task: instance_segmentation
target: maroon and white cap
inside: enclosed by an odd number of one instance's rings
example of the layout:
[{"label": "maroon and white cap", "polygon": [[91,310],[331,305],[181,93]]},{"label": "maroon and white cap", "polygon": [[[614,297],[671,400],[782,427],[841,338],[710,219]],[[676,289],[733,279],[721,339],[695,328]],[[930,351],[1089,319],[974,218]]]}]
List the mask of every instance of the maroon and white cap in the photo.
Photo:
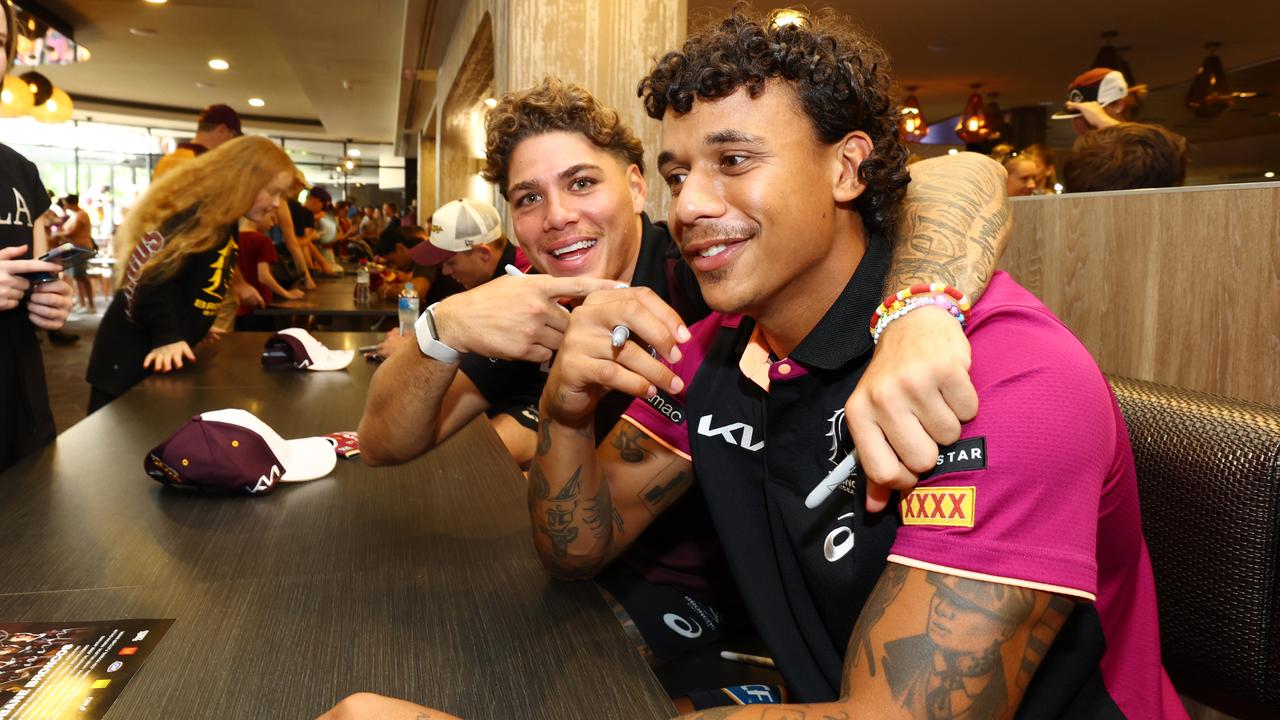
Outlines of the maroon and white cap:
[{"label": "maroon and white cap", "polygon": [[267,340],[262,356],[262,364],[266,367],[291,367],[316,371],[342,370],[349,366],[354,356],[354,350],[331,350],[301,328],[289,328],[280,331]]},{"label": "maroon and white cap", "polygon": [[[1094,68],[1076,77],[1069,86],[1067,101],[1076,103],[1096,101],[1104,107],[1127,96],[1129,92],[1128,84],[1120,71],[1107,68]],[[1064,106],[1063,110],[1051,116],[1055,120],[1068,119],[1080,116],[1080,112],[1069,110]]]},{"label": "maroon and white cap", "polygon": [[280,482],[300,482],[325,477],[333,470],[337,458],[334,441],[324,436],[286,440],[250,412],[239,409],[225,409],[200,414],[191,419],[169,438],[150,451],[144,461],[144,470],[153,479],[166,484],[233,490],[255,495],[268,493]]}]

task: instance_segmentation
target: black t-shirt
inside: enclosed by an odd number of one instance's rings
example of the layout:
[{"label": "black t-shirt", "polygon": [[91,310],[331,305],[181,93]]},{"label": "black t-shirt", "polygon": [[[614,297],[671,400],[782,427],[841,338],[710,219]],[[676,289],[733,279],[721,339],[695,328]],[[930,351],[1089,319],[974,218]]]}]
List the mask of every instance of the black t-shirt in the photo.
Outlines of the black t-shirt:
[{"label": "black t-shirt", "polygon": [[118,397],[151,373],[141,365],[151,349],[182,340],[193,348],[206,335],[216,318],[238,260],[235,224],[222,229],[222,241],[209,250],[186,257],[177,272],[162,282],[149,281],[145,271],[134,292],[131,313],[125,291],[117,291],[100,325],[91,355],[86,378],[93,388]]},{"label": "black t-shirt", "polygon": [[[703,601],[716,605],[735,602],[722,594],[731,592],[732,583],[723,565],[722,555],[701,493],[689,491],[656,519],[621,558],[649,581],[678,586]],[[664,223],[653,223],[642,213],[643,228],[639,254],[631,283],[632,287],[648,287],[669,303],[689,326],[710,314],[692,270],[683,260]],[[497,360],[469,355],[462,359],[460,369],[476,386],[492,407],[538,406],[550,364]],[[596,409],[595,422],[597,442],[602,442],[634,398],[624,393],[610,392],[600,399]],[[509,261],[504,255],[499,270]]]},{"label": "black t-shirt", "polygon": [[295,236],[301,239],[307,229],[313,229],[315,226],[315,221],[313,213],[296,200],[288,197],[287,202],[294,228]]},{"label": "black t-shirt", "polygon": [[[5,417],[0,423],[0,470],[4,469],[32,450],[52,439],[55,434],[38,340],[24,301],[17,307],[0,313],[0,416]],[[49,198],[34,164],[4,144],[0,144],[0,248],[29,246],[22,258],[33,258],[32,242],[35,222],[50,208]]]}]

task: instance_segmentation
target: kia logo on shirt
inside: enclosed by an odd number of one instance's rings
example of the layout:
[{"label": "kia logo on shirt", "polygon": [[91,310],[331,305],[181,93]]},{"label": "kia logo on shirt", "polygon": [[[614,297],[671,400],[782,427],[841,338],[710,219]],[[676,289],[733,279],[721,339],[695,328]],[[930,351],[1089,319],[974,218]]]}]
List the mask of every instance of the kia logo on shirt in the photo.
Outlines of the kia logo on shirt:
[{"label": "kia logo on shirt", "polygon": [[752,452],[757,452],[764,448],[765,444],[763,440],[753,443],[755,429],[741,421],[718,427],[711,427],[714,420],[712,415],[705,415],[700,418],[697,432],[704,437],[720,437],[730,444],[738,446]]}]

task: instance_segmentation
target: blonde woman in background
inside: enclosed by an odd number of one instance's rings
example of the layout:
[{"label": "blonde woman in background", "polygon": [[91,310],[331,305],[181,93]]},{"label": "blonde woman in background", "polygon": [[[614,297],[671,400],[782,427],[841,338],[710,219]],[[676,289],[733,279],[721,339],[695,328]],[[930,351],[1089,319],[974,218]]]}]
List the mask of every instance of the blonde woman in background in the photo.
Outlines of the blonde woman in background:
[{"label": "blonde woman in background", "polygon": [[118,289],[102,321],[92,351],[87,376],[91,387],[89,413],[99,409],[154,372],[167,373],[197,359],[192,348],[208,335],[228,290],[235,292],[243,305],[261,305],[261,296],[236,275],[238,222],[242,218],[263,223],[295,181],[296,169],[283,150],[266,138],[246,136],[231,140],[158,178],[129,214],[114,238]]}]

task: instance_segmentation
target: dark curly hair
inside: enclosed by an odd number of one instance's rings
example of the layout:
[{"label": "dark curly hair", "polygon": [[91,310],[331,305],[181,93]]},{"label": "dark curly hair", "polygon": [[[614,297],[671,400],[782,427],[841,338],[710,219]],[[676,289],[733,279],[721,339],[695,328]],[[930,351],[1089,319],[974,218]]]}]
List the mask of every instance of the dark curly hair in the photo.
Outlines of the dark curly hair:
[{"label": "dark curly hair", "polygon": [[760,96],[768,79],[781,78],[791,83],[800,106],[810,120],[819,142],[833,144],[856,129],[866,132],[873,142],[873,151],[857,170],[867,189],[854,201],[868,231],[892,239],[899,207],[910,179],[906,163],[909,154],[898,133],[899,108],[891,93],[888,55],[872,38],[829,9],[811,15],[799,9],[800,22],[777,23],[778,11],[766,16],[738,4],[730,17],[689,37],[680,51],[664,55],[637,89],[650,117],[661,120],[668,109],[680,115],[690,111],[696,99],[720,99],[745,86],[752,97]]},{"label": "dark curly hair", "polygon": [[548,132],[563,131],[580,133],[593,144],[610,153],[626,164],[635,164],[644,173],[644,151],[640,141],[615,110],[602,104],[590,93],[579,85],[563,82],[557,78],[547,77],[540,83],[524,90],[506,93],[486,115],[486,166],[482,173],[486,180],[495,184],[506,199],[510,159],[516,147],[527,138]]}]

